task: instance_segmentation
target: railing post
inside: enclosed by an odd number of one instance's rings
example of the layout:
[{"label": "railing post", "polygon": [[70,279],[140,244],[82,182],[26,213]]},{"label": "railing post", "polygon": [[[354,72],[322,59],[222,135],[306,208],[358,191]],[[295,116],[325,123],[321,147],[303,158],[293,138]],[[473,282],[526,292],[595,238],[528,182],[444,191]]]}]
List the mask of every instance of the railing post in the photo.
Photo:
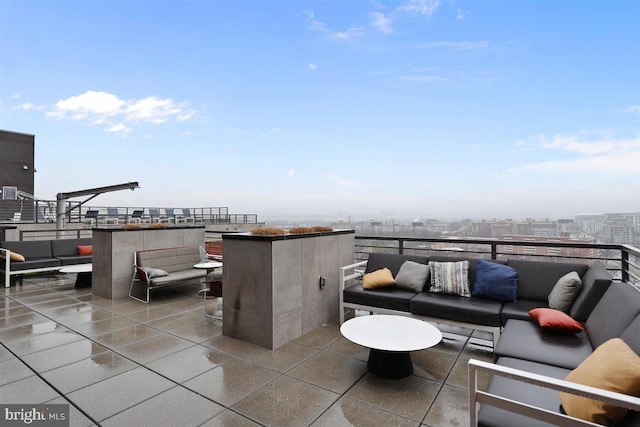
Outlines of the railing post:
[{"label": "railing post", "polygon": [[622,281],[628,282],[630,279],[629,271],[630,267],[629,262],[629,253],[623,245],[620,249],[621,253],[621,269]]},{"label": "railing post", "polygon": [[399,254],[403,254],[404,252],[404,240],[402,239],[398,239],[398,246]]},{"label": "railing post", "polygon": [[497,246],[498,246],[496,242],[491,242],[491,258],[492,260],[496,260],[497,258]]}]

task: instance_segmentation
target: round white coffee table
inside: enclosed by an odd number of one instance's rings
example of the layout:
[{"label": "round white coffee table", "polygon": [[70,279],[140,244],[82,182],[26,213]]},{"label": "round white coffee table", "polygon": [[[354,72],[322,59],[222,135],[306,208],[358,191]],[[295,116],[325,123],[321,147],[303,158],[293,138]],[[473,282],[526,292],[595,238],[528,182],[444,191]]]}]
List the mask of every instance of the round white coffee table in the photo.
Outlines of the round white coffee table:
[{"label": "round white coffee table", "polygon": [[74,266],[64,267],[59,270],[61,273],[70,274],[77,274],[75,285],[75,289],[76,288],[92,287],[92,264],[87,262],[87,264],[73,265]]},{"label": "round white coffee table", "polygon": [[340,329],[343,336],[354,343],[370,348],[370,352],[367,367],[373,373],[381,377],[397,379],[407,377],[413,373],[413,366],[411,360],[410,352],[429,348],[434,346],[442,340],[442,334],[436,327],[424,321],[409,317],[392,315],[370,315],[353,318],[343,323]]}]

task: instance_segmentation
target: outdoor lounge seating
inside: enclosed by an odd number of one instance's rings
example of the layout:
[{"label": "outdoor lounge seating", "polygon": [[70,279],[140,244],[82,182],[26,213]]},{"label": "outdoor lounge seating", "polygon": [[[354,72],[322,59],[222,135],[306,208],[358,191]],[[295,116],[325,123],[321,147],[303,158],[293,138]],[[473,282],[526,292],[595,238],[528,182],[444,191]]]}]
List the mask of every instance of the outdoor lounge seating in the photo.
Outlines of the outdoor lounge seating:
[{"label": "outdoor lounge seating", "polygon": [[199,247],[194,247],[185,247],[136,251],[134,255],[134,268],[132,281],[129,293],[130,297],[146,303],[149,303],[150,291],[157,288],[196,279],[203,279],[206,275],[206,270],[197,269],[193,266],[201,261]]},{"label": "outdoor lounge seating", "polygon": [[[548,307],[548,296],[560,278],[574,270],[582,280],[582,291],[571,310],[571,314],[579,321],[585,321],[593,308],[611,282],[611,278],[601,263],[591,265],[572,263],[561,263],[519,260],[489,261],[493,265],[505,265],[513,268],[517,273],[517,294],[513,301],[502,301],[494,299],[477,297],[473,288],[478,270],[478,259],[435,256],[430,257],[394,254],[371,253],[368,260],[347,266],[341,268],[340,291],[340,316],[343,323],[345,308],[359,309],[377,313],[394,314],[418,317],[436,322],[486,331],[493,334],[494,348],[497,343],[502,329],[509,319],[529,319],[529,310],[538,307]],[[470,296],[462,296],[453,292],[430,292],[430,285],[424,282],[422,292],[396,286],[367,289],[363,289],[362,283],[348,284],[354,279],[363,275],[355,269],[365,267],[364,274],[371,273],[387,267],[395,278],[405,261],[412,261],[419,264],[440,263],[468,262],[467,273]]]},{"label": "outdoor lounge seating", "polygon": [[[472,406],[472,420],[477,418],[478,425],[487,427],[534,426],[544,426],[567,423],[566,419],[557,418],[562,412],[588,414],[593,404],[586,401],[576,401],[566,395],[560,395],[558,391],[570,387],[573,393],[585,392],[575,381],[580,380],[580,384],[592,386],[595,396],[612,398],[612,402],[635,409],[627,413],[606,406],[596,410],[593,421],[607,425],[640,426],[640,317],[640,290],[627,283],[614,281],[599,301],[584,323],[585,331],[570,333],[560,325],[541,327],[531,317],[527,320],[511,319],[507,321],[502,335],[494,353],[496,365],[478,364],[481,369],[494,375],[490,381],[486,395],[477,391],[475,384],[475,367],[473,363],[470,374]],[[619,393],[612,395],[603,390],[604,386],[618,388]],[[484,403],[476,414],[476,401]],[[534,419],[524,415],[533,414],[531,408],[535,408]],[[606,383],[599,382],[599,375],[606,379]],[[625,354],[621,349],[626,345],[628,349]]]},{"label": "outdoor lounge seating", "polygon": [[72,265],[92,263],[92,255],[81,255],[79,247],[91,246],[92,238],[75,238],[71,239],[24,241],[6,241],[0,242],[0,249],[1,261],[0,270],[3,274],[6,288],[10,286],[13,278],[29,273],[36,273],[59,270]]}]

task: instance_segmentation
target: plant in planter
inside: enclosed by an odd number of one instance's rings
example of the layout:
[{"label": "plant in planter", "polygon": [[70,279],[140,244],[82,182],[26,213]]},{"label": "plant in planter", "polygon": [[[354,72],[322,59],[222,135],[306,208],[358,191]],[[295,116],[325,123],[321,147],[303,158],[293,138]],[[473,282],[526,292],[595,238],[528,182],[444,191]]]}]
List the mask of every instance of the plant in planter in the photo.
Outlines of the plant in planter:
[{"label": "plant in planter", "polygon": [[252,234],[257,235],[282,235],[286,234],[286,230],[274,227],[259,227],[252,230]]}]

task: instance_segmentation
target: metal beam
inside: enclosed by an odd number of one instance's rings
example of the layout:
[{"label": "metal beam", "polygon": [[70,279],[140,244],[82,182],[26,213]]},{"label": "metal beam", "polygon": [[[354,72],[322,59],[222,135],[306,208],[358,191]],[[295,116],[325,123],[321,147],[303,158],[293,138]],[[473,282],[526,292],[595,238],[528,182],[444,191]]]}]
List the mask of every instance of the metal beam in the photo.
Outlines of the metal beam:
[{"label": "metal beam", "polygon": [[64,193],[58,193],[56,197],[57,201],[56,212],[56,220],[57,238],[61,238],[61,231],[64,227],[64,219],[67,214],[65,207],[65,200],[72,198],[90,195],[91,197],[77,205],[80,206],[87,201],[90,200],[103,193],[130,189],[132,191],[139,187],[138,182],[129,182],[129,183],[114,185]]}]

